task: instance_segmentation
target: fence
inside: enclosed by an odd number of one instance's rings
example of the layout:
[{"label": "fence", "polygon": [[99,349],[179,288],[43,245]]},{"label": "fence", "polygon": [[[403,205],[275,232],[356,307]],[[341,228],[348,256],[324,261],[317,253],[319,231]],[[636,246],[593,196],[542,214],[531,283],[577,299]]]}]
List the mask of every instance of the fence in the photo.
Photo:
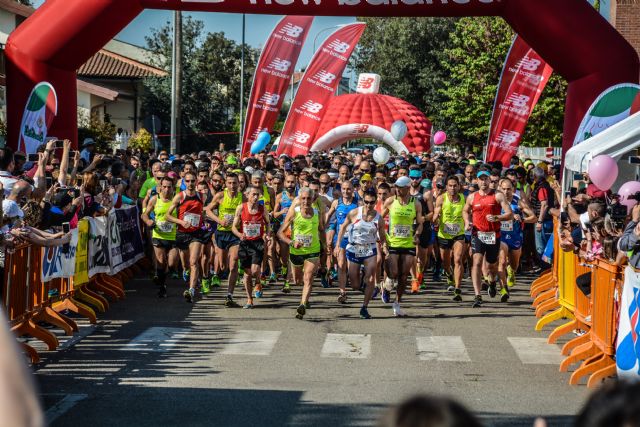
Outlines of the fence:
[{"label": "fence", "polygon": [[[2,304],[8,316],[12,331],[19,337],[28,335],[44,342],[50,350],[55,350],[59,344],[56,334],[38,325],[43,322],[53,325],[69,336],[78,331],[77,323],[62,313],[67,310],[87,318],[92,324],[97,322],[96,311],[103,312],[109,308],[109,300],[117,301],[125,298],[124,285],[139,269],[137,263],[148,263],[144,258],[137,207],[113,210],[107,217],[82,219],[73,231],[70,247],[49,247],[45,248],[24,244],[6,252],[3,281]],[[32,363],[38,363],[40,359],[36,349],[22,342],[22,349],[30,356]]]}]

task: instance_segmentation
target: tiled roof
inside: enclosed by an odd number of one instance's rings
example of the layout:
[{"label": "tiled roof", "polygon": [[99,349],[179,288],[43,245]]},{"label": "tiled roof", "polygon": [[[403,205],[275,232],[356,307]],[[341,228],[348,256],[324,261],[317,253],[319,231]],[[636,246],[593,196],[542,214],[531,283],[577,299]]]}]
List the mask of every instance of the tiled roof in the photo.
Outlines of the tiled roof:
[{"label": "tiled roof", "polygon": [[134,78],[151,77],[155,76],[162,77],[168,75],[165,71],[142,63],[106,50],[102,49],[94,55],[84,64],[80,68],[77,73],[80,77],[91,77],[96,78],[100,77],[115,78]]}]

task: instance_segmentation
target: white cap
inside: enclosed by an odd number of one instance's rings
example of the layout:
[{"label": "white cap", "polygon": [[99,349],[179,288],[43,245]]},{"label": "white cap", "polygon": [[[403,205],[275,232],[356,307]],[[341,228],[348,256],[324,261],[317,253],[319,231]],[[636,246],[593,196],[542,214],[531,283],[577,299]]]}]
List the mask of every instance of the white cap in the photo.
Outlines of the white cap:
[{"label": "white cap", "polygon": [[403,188],[404,187],[408,187],[411,183],[411,179],[405,176],[402,176],[397,179],[394,185],[397,187]]},{"label": "white cap", "polygon": [[3,215],[9,218],[23,218],[24,214],[22,210],[16,202],[12,200],[5,199],[2,203]]}]

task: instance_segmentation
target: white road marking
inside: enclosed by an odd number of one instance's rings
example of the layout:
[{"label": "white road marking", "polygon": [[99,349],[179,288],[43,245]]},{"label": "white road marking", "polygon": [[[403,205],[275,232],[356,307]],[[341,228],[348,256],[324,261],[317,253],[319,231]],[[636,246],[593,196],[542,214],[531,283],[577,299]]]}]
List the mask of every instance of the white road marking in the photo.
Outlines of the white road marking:
[{"label": "white road marking", "polygon": [[271,354],[275,345],[279,338],[281,331],[244,330],[243,330],[237,332],[230,342],[226,344],[224,350],[220,353],[230,355],[244,355],[267,356]]},{"label": "white road marking", "polygon": [[91,325],[79,328],[79,332],[63,343],[58,347],[58,350],[65,350],[74,346],[83,339],[90,335],[97,329],[97,325]]},{"label": "white road marking", "polygon": [[157,327],[151,327],[133,339],[121,349],[127,351],[138,351],[161,352],[168,351],[189,334],[189,329],[181,328]]},{"label": "white road marking", "polygon": [[461,336],[429,336],[427,337],[416,337],[419,359],[423,361],[431,361],[435,360],[439,361],[456,362],[469,362],[471,361]]},{"label": "white road marking", "polygon": [[73,407],[80,401],[88,397],[86,394],[68,394],[62,399],[46,411],[45,416],[47,424],[51,424],[58,418],[63,415]]},{"label": "white road marking", "polygon": [[322,357],[333,358],[356,358],[363,359],[368,358],[371,352],[371,335],[355,334],[327,334],[322,350],[321,355]]},{"label": "white road marking", "polygon": [[542,364],[559,365],[565,357],[561,355],[561,350],[558,345],[548,344],[546,338],[514,337],[509,337],[508,340],[523,364]]}]

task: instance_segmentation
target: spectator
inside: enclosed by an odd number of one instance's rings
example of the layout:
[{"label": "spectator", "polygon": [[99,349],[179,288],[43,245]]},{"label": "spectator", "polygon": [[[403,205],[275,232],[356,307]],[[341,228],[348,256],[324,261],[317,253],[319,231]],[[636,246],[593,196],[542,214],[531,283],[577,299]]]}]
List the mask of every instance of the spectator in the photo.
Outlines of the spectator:
[{"label": "spectator", "polygon": [[631,252],[629,259],[629,265],[634,268],[640,269],[640,205],[636,205],[632,211],[632,216],[631,220],[627,225],[619,241],[619,250],[626,252]]},{"label": "spectator", "polygon": [[94,155],[95,151],[95,141],[91,138],[85,138],[82,145],[82,150],[80,156],[83,161],[85,166],[90,164],[93,160]]},{"label": "spectator", "polygon": [[17,182],[17,178],[13,176],[13,173],[15,165],[14,154],[12,149],[8,147],[0,149],[0,181],[3,185],[5,196],[9,195],[12,189],[13,185]]},{"label": "spectator", "polygon": [[451,399],[447,398],[428,396],[417,396],[405,401],[389,411],[378,424],[379,427],[479,427],[482,425],[465,407]]}]

